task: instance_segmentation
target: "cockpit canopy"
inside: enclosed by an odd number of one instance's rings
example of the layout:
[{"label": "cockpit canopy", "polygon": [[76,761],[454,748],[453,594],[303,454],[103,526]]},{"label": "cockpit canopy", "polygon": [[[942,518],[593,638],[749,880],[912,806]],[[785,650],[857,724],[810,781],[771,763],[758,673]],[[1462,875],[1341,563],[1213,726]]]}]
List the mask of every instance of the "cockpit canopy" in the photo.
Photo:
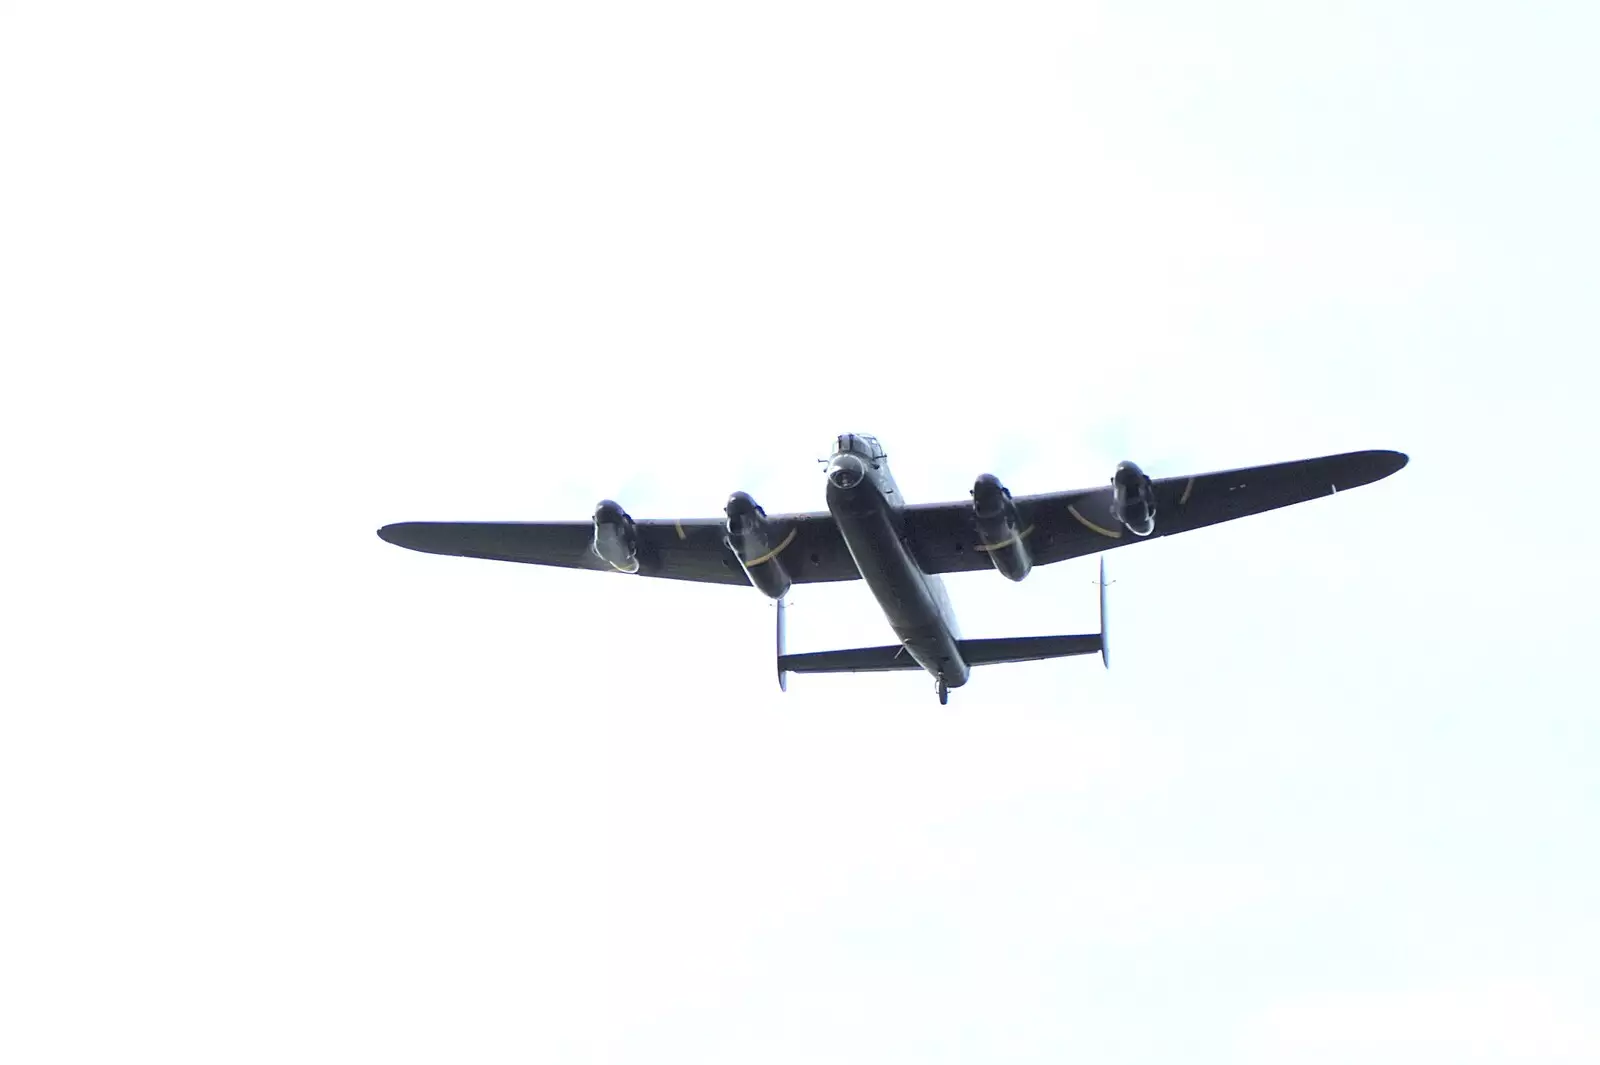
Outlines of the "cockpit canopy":
[{"label": "cockpit canopy", "polygon": [[874,460],[884,458],[884,451],[875,437],[865,434],[842,434],[837,439],[835,453],[848,453]]}]

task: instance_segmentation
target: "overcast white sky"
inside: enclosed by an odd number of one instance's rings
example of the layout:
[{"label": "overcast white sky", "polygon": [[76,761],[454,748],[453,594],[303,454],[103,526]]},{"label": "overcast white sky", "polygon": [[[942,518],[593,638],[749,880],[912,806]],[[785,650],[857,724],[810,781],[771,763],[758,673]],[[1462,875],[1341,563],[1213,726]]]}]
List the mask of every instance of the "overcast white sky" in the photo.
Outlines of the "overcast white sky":
[{"label": "overcast white sky", "polygon": [[[5,476],[0,734],[0,1060],[239,1061],[1570,1063],[1600,1061],[1600,737],[1593,677],[1600,89],[1593,4],[369,4],[0,4],[0,429]],[[985,469],[1024,493],[1101,483],[1124,456],[1163,476],[1377,446],[1409,451],[1408,470],[1348,495],[1112,554],[1114,672],[1087,659],[983,670],[942,709],[924,676],[771,678],[771,610],[758,593],[414,555],[372,535],[390,520],[582,518],[605,495],[641,516],[711,516],[740,487],[774,511],[822,507],[817,457],[842,430],[878,433],[909,496],[958,499]],[[1093,630],[1092,560],[1044,569],[1020,587],[989,573],[949,581],[968,636]],[[793,648],[880,643],[889,633],[864,587],[801,588],[790,615]]]}]

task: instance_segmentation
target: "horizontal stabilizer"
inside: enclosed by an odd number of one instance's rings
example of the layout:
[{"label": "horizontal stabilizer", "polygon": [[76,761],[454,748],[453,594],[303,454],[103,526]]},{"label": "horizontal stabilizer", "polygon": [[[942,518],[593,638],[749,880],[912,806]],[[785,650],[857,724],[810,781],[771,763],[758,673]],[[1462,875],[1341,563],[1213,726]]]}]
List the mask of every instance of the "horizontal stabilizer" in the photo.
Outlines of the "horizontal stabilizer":
[{"label": "horizontal stabilizer", "polygon": [[1030,661],[1099,653],[1102,648],[1102,636],[1098,634],[1084,635],[1063,635],[967,640],[957,641],[963,657],[971,666]]},{"label": "horizontal stabilizer", "polygon": [[891,670],[914,670],[922,668],[902,645],[885,646],[847,649],[789,655],[779,657],[779,672],[816,673],[889,671]]},{"label": "horizontal stabilizer", "polygon": [[[971,666],[1030,661],[1099,653],[1103,647],[1101,634],[962,640],[957,644],[964,659]],[[919,664],[900,644],[779,656],[779,672],[813,673],[866,672],[921,669]]]}]

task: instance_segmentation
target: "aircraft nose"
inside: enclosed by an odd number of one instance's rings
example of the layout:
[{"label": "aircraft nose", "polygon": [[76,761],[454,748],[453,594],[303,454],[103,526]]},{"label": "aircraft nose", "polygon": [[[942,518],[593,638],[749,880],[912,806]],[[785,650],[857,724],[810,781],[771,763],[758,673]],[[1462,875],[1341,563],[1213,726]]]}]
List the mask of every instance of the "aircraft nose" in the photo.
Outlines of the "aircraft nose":
[{"label": "aircraft nose", "polygon": [[827,478],[833,486],[842,490],[852,489],[860,484],[866,477],[866,465],[862,459],[852,454],[840,454],[835,456],[827,469]]}]

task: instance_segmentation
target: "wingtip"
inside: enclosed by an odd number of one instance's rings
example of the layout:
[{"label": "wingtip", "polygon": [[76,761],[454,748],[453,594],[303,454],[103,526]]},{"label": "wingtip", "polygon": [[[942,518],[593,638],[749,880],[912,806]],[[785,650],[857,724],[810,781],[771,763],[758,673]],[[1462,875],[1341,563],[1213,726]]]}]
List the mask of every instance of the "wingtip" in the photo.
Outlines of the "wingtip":
[{"label": "wingtip", "polygon": [[410,522],[387,524],[376,530],[376,535],[387,543],[413,550],[424,550],[416,537],[420,531],[419,526],[424,523]]},{"label": "wingtip", "polygon": [[1383,469],[1376,479],[1381,479],[1392,475],[1403,469],[1409,464],[1410,458],[1407,453],[1396,450],[1385,450],[1378,453],[1383,457]]},{"label": "wingtip", "polygon": [[1375,482],[1391,476],[1407,466],[1409,462],[1409,455],[1398,450],[1375,449],[1367,451],[1350,453],[1333,459],[1341,465],[1335,478],[1335,487],[1340,491]]}]

